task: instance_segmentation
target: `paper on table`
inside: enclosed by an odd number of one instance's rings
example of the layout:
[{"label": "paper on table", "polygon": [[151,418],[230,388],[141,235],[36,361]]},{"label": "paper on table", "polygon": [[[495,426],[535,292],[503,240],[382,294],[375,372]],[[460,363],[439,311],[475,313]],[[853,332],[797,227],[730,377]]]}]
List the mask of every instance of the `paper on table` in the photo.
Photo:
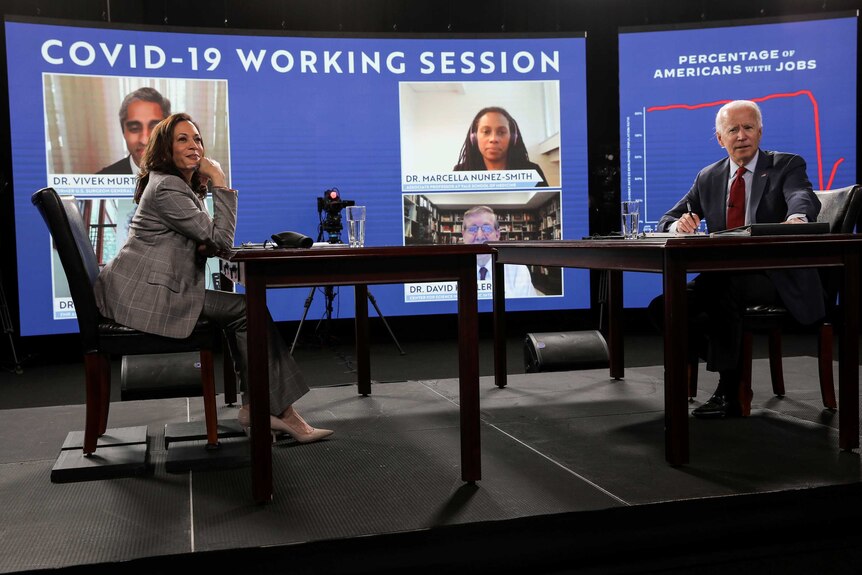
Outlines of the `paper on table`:
[{"label": "paper on table", "polygon": [[652,237],[657,238],[682,237],[707,237],[707,234],[699,232],[691,233],[665,232],[647,232],[643,235],[648,238]]},{"label": "paper on table", "polygon": [[343,243],[339,244],[335,244],[327,242],[314,242],[311,247],[314,248],[331,248],[348,247],[348,245]]}]

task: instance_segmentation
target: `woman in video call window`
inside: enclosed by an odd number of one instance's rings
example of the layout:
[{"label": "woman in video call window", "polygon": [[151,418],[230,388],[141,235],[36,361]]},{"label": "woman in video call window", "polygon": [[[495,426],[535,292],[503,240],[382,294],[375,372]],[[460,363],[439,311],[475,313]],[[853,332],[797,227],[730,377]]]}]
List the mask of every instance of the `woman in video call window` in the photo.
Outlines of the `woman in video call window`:
[{"label": "woman in video call window", "polygon": [[542,180],[536,186],[548,186],[547,180],[540,166],[530,161],[527,150],[516,121],[505,109],[498,107],[486,107],[479,111],[473,119],[461,150],[458,163],[452,170],[457,171],[502,170],[535,170]]}]

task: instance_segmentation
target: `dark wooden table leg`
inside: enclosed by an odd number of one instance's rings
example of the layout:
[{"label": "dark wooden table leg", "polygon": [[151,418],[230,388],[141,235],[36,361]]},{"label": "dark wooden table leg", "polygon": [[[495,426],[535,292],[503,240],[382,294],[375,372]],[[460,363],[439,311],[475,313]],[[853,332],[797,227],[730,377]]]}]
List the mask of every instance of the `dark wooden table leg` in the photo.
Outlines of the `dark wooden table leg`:
[{"label": "dark wooden table leg", "polygon": [[370,363],[370,352],[368,338],[368,289],[366,285],[356,284],[355,289],[355,328],[356,350],[358,394],[365,396],[371,395]]},{"label": "dark wooden table leg", "polygon": [[663,287],[665,299],[664,314],[664,363],[665,385],[665,426],[666,460],[673,465],[687,464],[689,460],[688,399],[687,371],[688,365],[688,332],[685,267],[670,254],[666,253],[663,278]]},{"label": "dark wooden table leg", "polygon": [[[502,389],[507,384],[506,328],[505,323],[505,281],[493,281],[493,324],[495,384]],[[505,278],[504,264],[496,263],[496,255],[495,257],[494,278]]]},{"label": "dark wooden table leg", "polygon": [[[459,388],[462,480],[472,482],[481,479],[480,423],[479,414],[479,386],[478,303],[475,256],[461,256],[458,292],[459,360]],[[495,280],[494,284],[503,283]],[[503,278],[501,274],[495,278]]]},{"label": "dark wooden table leg", "polygon": [[859,253],[855,251],[844,255],[843,280],[841,298],[843,325],[840,341],[839,360],[839,448],[845,450],[850,450],[859,447],[859,318],[860,278]]},{"label": "dark wooden table leg", "polygon": [[610,378],[619,379],[624,378],[623,303],[623,272],[618,270],[609,270],[608,311],[608,337]]},{"label": "dark wooden table leg", "polygon": [[246,264],[245,273],[248,350],[248,365],[250,402],[252,487],[254,502],[263,503],[271,501],[273,495],[271,439],[269,418],[270,412],[268,370],[268,314],[266,302],[265,278],[260,276],[252,265]]}]

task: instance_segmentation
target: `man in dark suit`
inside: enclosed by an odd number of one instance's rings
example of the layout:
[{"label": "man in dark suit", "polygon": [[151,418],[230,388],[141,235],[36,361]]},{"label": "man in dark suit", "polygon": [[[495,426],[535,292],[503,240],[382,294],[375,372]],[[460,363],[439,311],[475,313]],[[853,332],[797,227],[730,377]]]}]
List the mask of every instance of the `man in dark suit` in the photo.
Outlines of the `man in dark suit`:
[{"label": "man in dark suit", "polygon": [[152,129],[162,120],[171,114],[171,102],[152,87],[142,87],[130,93],[123,99],[119,112],[119,116],[121,128],[129,155],[114,163],[101,169],[97,174],[137,174],[143,152],[149,139]]},{"label": "man in dark suit", "polygon": [[[815,221],[821,207],[806,173],[806,162],[797,155],[759,149],[762,132],[762,114],[755,102],[740,100],[726,103],[716,114],[716,134],[718,142],[727,151],[728,157],[701,170],[689,192],[659,220],[658,230],[692,234],[697,230],[701,219],[706,219],[710,233],[754,223],[798,223]],[[751,273],[703,273],[689,285],[689,307],[700,352],[705,355],[708,371],[719,371],[719,384],[711,398],[692,412],[697,417],[720,417],[739,414],[740,367],[742,336],[742,313],[748,304],[782,303],[799,323],[808,324],[820,320],[825,314],[823,292],[817,271],[813,269],[798,270],[769,270]],[[659,296],[650,305],[651,315],[660,317],[663,301]]]}]

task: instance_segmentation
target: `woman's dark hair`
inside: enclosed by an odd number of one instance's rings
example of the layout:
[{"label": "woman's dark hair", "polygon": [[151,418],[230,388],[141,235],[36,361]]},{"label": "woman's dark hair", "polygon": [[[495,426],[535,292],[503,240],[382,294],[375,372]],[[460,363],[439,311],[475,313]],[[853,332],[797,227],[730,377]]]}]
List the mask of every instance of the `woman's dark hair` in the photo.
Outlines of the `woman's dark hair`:
[{"label": "woman's dark hair", "polygon": [[[148,182],[150,172],[160,172],[177,176],[184,180],[184,176],[175,165],[173,158],[173,136],[176,126],[181,122],[186,121],[191,123],[200,131],[197,125],[187,113],[176,113],[164,119],[154,127],[147,145],[143,154],[133,202],[138,203]],[[190,187],[202,198],[206,196],[206,186],[201,183],[199,174],[196,170],[191,177]],[[202,154],[205,153],[201,142]]]},{"label": "woman's dark hair", "polygon": [[484,160],[478,149],[476,135],[480,118],[489,113],[499,113],[507,119],[509,126],[510,138],[507,159],[506,169],[514,170],[521,169],[529,169],[533,166],[529,159],[528,153],[516,121],[506,110],[500,107],[487,107],[480,110],[475,116],[471,124],[461,149],[458,162],[454,169],[456,171],[486,170]]}]

